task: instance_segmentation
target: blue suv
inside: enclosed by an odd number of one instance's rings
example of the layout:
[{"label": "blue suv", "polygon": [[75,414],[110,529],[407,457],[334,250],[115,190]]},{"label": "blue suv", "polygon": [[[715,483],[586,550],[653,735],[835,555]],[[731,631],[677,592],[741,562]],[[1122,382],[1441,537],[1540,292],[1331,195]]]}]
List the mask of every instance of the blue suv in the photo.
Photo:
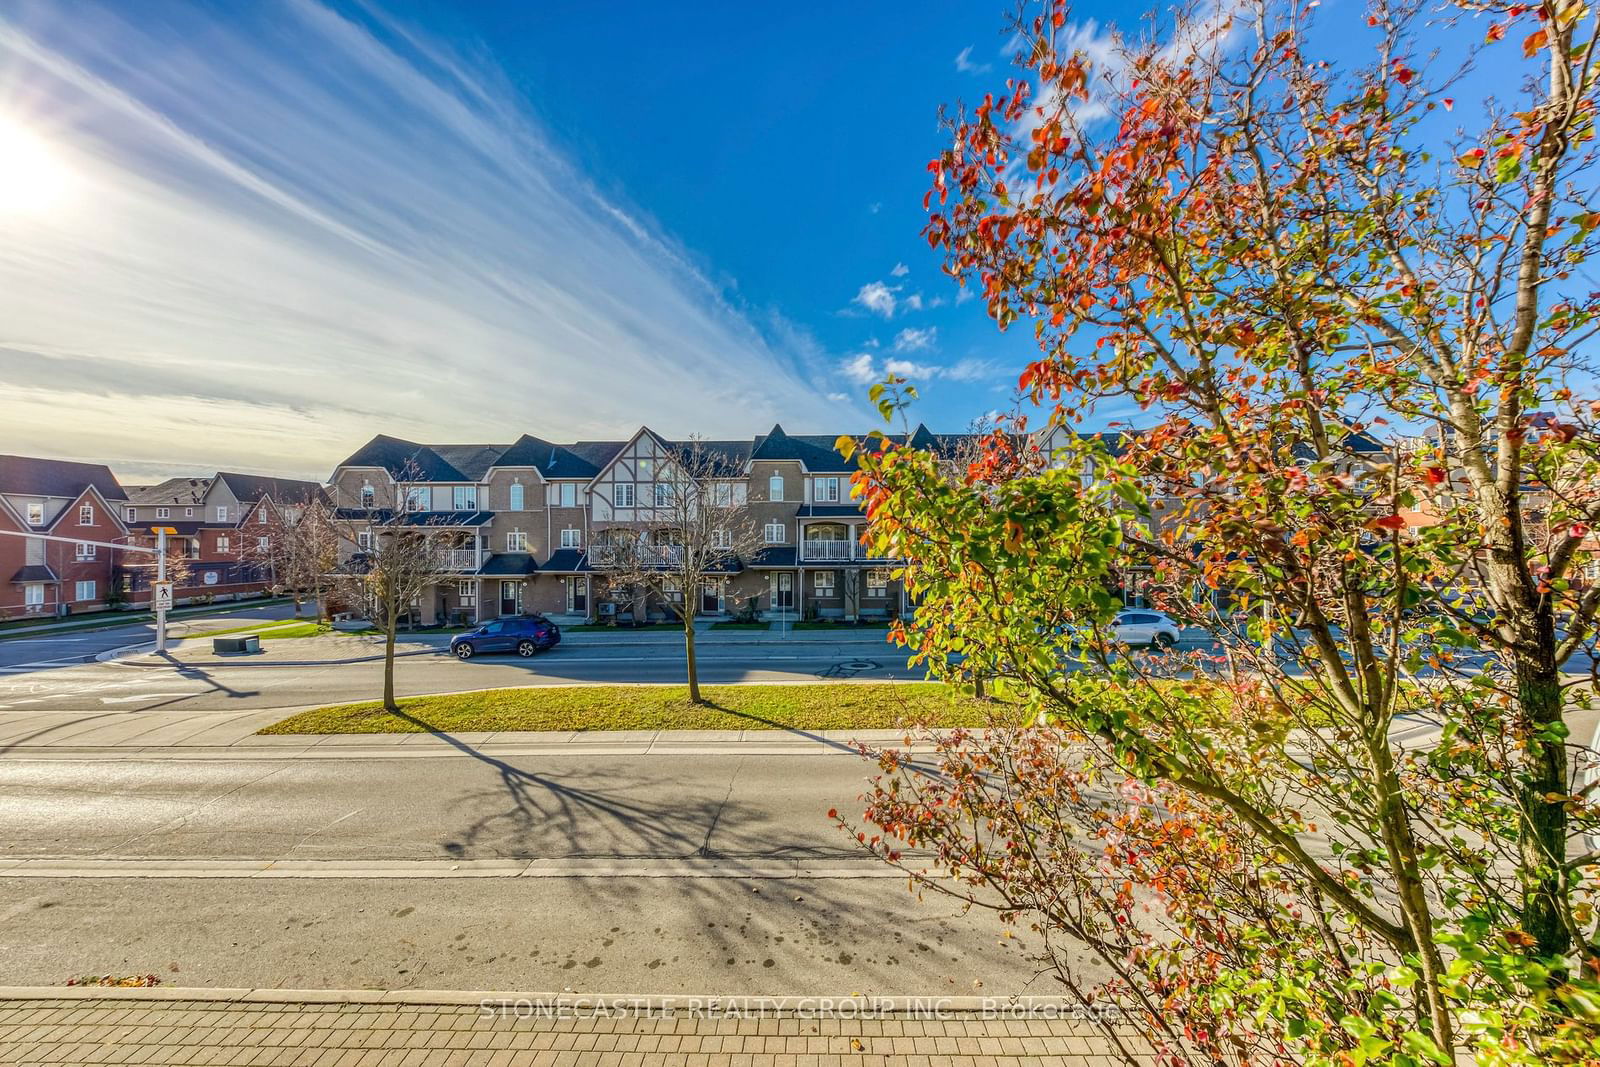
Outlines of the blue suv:
[{"label": "blue suv", "polygon": [[471,631],[455,636],[450,642],[450,652],[465,662],[479,653],[515,651],[520,657],[531,657],[537,652],[552,648],[560,642],[560,631],[558,626],[539,614],[504,617],[482,625]]}]

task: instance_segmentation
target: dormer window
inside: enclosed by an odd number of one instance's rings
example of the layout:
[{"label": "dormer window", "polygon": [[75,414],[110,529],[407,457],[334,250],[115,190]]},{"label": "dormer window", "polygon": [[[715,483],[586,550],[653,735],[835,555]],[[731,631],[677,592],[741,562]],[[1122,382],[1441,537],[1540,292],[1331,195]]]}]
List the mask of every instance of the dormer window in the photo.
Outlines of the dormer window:
[{"label": "dormer window", "polygon": [[28,524],[36,526],[43,525],[44,521],[44,507],[42,503],[29,503],[26,507],[26,516]]}]

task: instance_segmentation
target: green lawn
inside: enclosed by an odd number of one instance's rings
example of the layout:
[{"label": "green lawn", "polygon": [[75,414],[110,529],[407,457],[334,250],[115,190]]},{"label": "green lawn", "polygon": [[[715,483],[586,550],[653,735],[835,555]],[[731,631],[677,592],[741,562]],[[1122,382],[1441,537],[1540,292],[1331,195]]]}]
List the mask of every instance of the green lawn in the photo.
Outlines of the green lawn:
[{"label": "green lawn", "polygon": [[296,620],[270,621],[254,625],[245,625],[184,635],[186,639],[201,639],[219,636],[239,634],[258,634],[265,639],[300,638],[318,636],[332,632],[331,628],[312,619]]},{"label": "green lawn", "polygon": [[384,713],[377,702],[339,705],[301,713],[260,730],[262,734],[473,732],[517,730],[556,731],[695,729],[892,729],[918,721],[940,726],[982,726],[1008,706],[959,697],[941,683],[898,684],[825,683],[796,685],[703,686],[709,706],[690,705],[684,686],[602,686],[518,688],[402,699],[402,716]]},{"label": "green lawn", "polygon": [[770,628],[770,623],[761,621],[750,622],[733,621],[721,621],[712,623],[709,628],[715,630],[766,630]]},{"label": "green lawn", "polygon": [[864,621],[856,623],[817,620],[796,622],[790,628],[796,630],[837,630],[841,631],[862,630],[886,630],[890,625],[888,621]]}]

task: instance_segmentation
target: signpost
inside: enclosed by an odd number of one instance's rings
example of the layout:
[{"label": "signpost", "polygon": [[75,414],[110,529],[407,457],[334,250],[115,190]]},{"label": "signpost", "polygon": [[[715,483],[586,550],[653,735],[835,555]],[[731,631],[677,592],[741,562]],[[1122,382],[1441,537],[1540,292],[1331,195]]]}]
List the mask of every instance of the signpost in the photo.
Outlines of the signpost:
[{"label": "signpost", "polygon": [[[129,552],[157,555],[157,576],[153,598],[157,624],[156,647],[158,652],[166,650],[166,612],[172,605],[172,583],[166,580],[166,535],[177,533],[174,527],[156,527],[152,530],[157,536],[157,545],[154,549],[141,546],[115,542],[83,541],[79,539],[24,531],[0,530],[0,536],[16,536],[31,540],[77,544],[86,544]],[[164,586],[164,603],[161,591]]]}]

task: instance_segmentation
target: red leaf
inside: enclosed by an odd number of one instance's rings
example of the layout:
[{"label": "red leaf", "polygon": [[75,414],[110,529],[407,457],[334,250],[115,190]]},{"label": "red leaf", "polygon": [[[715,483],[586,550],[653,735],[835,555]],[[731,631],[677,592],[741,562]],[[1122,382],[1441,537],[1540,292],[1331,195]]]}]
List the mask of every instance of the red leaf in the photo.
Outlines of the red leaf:
[{"label": "red leaf", "polygon": [[1523,52],[1525,57],[1532,57],[1545,45],[1548,39],[1548,30],[1541,28],[1528,36],[1523,43]]},{"label": "red leaf", "polygon": [[1424,477],[1430,485],[1438,485],[1443,483],[1447,478],[1446,472],[1443,468],[1436,466],[1430,466],[1423,471]]},{"label": "red leaf", "polygon": [[1407,525],[1405,519],[1396,513],[1372,520],[1368,525],[1374,528],[1393,531],[1402,529]]}]

